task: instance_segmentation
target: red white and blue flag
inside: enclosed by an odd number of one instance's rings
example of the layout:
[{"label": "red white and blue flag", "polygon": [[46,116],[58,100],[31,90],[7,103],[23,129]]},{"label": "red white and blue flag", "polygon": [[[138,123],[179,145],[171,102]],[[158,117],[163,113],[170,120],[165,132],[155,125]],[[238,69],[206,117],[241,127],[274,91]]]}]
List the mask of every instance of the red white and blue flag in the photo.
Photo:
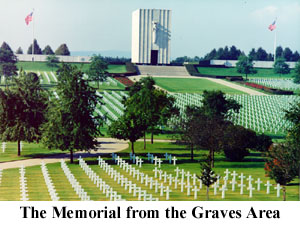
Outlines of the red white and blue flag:
[{"label": "red white and blue flag", "polygon": [[274,20],[274,22],[270,25],[269,25],[268,29],[271,31],[273,31],[276,27],[275,23],[276,25],[276,20]]},{"label": "red white and blue flag", "polygon": [[32,21],[33,17],[33,12],[30,13],[30,14],[26,16],[25,21],[26,25],[27,25]]}]

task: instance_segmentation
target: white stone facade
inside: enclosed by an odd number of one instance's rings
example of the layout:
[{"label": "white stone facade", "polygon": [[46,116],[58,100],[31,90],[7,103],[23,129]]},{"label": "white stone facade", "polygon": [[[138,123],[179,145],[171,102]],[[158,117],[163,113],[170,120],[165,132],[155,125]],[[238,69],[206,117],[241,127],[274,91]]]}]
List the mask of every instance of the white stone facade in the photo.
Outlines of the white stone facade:
[{"label": "white stone facade", "polygon": [[138,9],[132,13],[132,50],[131,55],[133,63],[158,65],[156,64],[170,64],[170,49],[171,27],[171,10],[153,9]]}]

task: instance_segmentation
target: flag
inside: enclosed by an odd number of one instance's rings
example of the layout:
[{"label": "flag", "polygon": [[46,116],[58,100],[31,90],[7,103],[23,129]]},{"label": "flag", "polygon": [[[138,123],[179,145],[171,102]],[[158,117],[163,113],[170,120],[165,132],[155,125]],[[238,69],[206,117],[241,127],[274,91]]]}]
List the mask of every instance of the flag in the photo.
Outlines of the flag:
[{"label": "flag", "polygon": [[276,20],[274,20],[274,21],[271,25],[270,24],[268,28],[271,32],[272,31],[276,28],[275,22],[276,24]]},{"label": "flag", "polygon": [[26,16],[25,21],[26,25],[30,24],[28,23],[31,22],[33,18],[32,14],[33,16],[33,12],[30,13],[30,14]]}]

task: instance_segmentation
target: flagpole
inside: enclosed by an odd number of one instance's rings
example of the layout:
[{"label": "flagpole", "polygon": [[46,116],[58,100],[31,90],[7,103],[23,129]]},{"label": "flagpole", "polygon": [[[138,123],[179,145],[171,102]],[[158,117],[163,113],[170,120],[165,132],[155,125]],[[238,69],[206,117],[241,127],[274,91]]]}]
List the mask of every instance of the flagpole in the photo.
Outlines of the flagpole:
[{"label": "flagpole", "polygon": [[[33,16],[32,15],[33,25],[33,36],[32,49],[32,61],[34,61],[34,24],[35,20]],[[34,8],[33,11],[34,13]]]},{"label": "flagpole", "polygon": [[276,60],[276,48],[277,34],[277,29],[275,29],[274,40],[274,64]]}]

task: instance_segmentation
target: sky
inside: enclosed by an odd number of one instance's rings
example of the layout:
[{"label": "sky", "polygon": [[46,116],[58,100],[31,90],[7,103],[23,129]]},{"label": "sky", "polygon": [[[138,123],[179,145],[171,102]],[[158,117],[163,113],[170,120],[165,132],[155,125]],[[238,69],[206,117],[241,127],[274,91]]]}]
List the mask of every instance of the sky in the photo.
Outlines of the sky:
[{"label": "sky", "polygon": [[[118,51],[130,54],[131,50],[131,13],[138,8],[172,9],[171,48],[171,58],[182,56],[192,57],[197,56],[202,57],[214,48],[234,45],[238,48],[247,53],[253,48],[263,47],[268,52],[273,52],[275,30],[277,35],[277,46],[287,47],[300,52],[300,0],[294,0],[184,0],[73,0],[0,0],[0,44],[4,41],[8,43],[14,51],[20,46],[25,53],[35,37],[42,49],[48,44],[55,51],[60,44],[66,43],[70,51]],[[34,9],[34,21],[27,26],[24,18]],[[272,22],[277,18],[276,24],[277,28],[272,32],[267,29]]]}]

